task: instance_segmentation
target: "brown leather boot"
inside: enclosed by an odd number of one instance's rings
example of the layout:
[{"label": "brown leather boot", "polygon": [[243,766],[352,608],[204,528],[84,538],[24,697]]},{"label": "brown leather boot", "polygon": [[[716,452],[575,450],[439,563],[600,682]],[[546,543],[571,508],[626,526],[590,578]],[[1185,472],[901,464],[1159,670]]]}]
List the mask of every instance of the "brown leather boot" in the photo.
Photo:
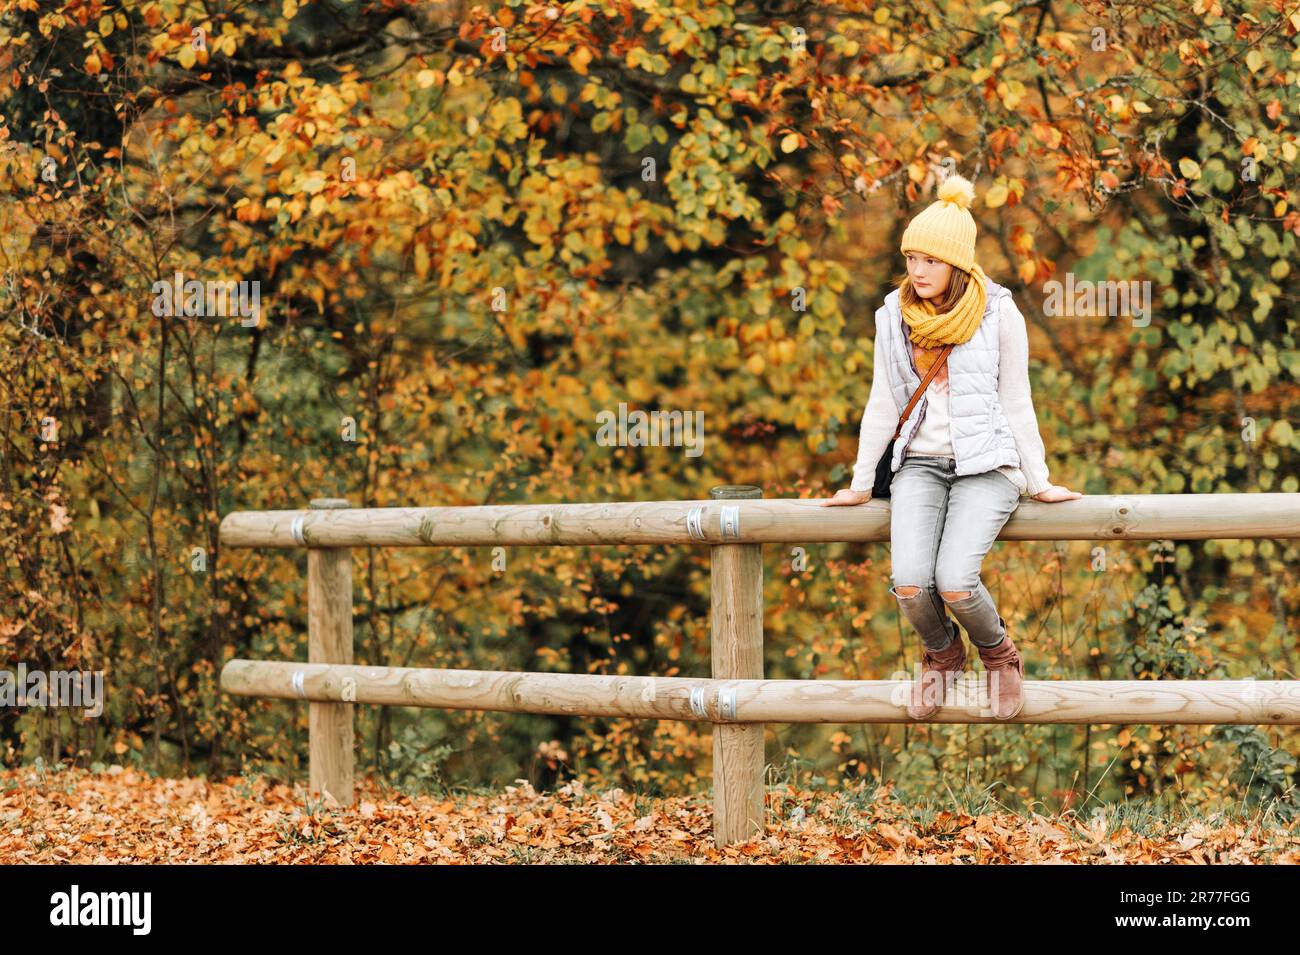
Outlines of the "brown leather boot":
[{"label": "brown leather boot", "polygon": [[1006,720],[1018,715],[1023,707],[1023,660],[1007,631],[1002,642],[992,647],[978,646],[979,656],[985,667],[990,706],[996,720]]},{"label": "brown leather boot", "polygon": [[910,699],[906,709],[909,718],[917,721],[928,719],[940,708],[957,675],[962,672],[966,658],[966,649],[960,632],[954,624],[952,642],[941,651],[923,650],[923,668],[920,678],[912,683]]}]

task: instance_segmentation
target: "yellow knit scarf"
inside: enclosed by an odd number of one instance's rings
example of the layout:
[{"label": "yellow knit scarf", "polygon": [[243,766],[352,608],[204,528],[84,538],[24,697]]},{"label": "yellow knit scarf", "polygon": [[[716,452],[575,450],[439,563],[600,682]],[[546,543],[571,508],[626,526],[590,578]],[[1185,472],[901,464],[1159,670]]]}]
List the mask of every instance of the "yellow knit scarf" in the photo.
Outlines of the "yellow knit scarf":
[{"label": "yellow knit scarf", "polygon": [[[962,297],[950,311],[938,314],[929,300],[923,300],[917,304],[904,306],[902,310],[903,317],[910,329],[909,339],[921,348],[932,349],[947,344],[962,344],[973,336],[981,321],[986,307],[986,276],[978,264],[974,264],[970,272],[970,280]],[[905,279],[904,288],[911,280]]]}]

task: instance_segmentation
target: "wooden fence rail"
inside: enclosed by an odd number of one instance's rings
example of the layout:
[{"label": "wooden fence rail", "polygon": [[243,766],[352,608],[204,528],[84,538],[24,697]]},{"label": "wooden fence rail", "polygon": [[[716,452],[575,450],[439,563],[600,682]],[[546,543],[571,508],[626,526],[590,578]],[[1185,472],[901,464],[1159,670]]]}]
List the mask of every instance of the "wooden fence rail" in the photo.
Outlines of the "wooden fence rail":
[{"label": "wooden fence rail", "polygon": [[[718,723],[897,723],[907,700],[910,680],[786,680],[647,677],[420,668],[352,666],[238,659],[227,662],[222,673],[222,689],[235,695],[281,699],[582,716],[703,721]],[[1024,681],[1025,706],[1014,722],[1038,724],[1123,724],[1138,723],[1300,725],[1300,680],[1232,680]],[[992,723],[986,682],[970,671],[952,689],[934,722]]]},{"label": "wooden fence rail", "polygon": [[[707,501],[353,509],[339,499],[314,499],[310,509],[230,513],[221,522],[220,541],[225,546],[308,549],[308,663],[230,660],[221,671],[222,689],[235,695],[309,701],[311,787],[347,804],[354,800],[352,707],[358,703],[632,718],[700,720],[713,723],[714,837],[720,847],[764,832],[763,729],[767,722],[904,722],[908,680],[765,680],[762,659],[762,544],[888,541],[890,504],[878,500],[854,507],[822,507],[817,499],[762,500],[758,487],[728,485],[713,489]],[[555,546],[699,543],[710,547],[712,678],[639,677],[353,666],[351,548],[382,546]],[[1096,495],[1059,503],[1022,502],[998,536],[1004,540],[1300,539],[1300,493],[1178,495]],[[1025,707],[1011,722],[1091,724],[1178,723],[1300,724],[1300,681],[1028,681],[1024,683]],[[983,672],[965,674],[929,722],[993,723]]]},{"label": "wooden fence rail", "polygon": [[[526,505],[236,512],[226,515],[220,526],[220,541],[227,547],[502,546],[862,542],[889,540],[889,504],[874,500],[854,507],[821,507],[816,499],[726,500]],[[1024,500],[1002,528],[1000,540],[1210,539],[1300,538],[1300,493],[1096,495],[1050,504]]]}]

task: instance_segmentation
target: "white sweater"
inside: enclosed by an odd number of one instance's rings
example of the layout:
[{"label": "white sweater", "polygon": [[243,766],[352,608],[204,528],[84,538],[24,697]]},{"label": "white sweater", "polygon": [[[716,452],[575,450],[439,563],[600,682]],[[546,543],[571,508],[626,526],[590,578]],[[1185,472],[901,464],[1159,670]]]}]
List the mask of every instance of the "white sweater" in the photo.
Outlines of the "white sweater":
[{"label": "white sweater", "polygon": [[[1021,467],[1004,466],[999,468],[1024,494],[1034,495],[1052,486],[1032,401],[1028,373],[1028,339],[1025,321],[1011,297],[1006,296],[1001,307],[999,322],[999,400],[1010,425],[1021,462]],[[897,405],[887,382],[886,356],[883,348],[876,347],[872,385],[861,421],[858,454],[850,487],[856,491],[869,491],[874,483],[877,464],[890,442],[902,411]],[[954,456],[949,431],[947,368],[927,388],[925,414],[907,450],[907,457],[923,454]]]}]

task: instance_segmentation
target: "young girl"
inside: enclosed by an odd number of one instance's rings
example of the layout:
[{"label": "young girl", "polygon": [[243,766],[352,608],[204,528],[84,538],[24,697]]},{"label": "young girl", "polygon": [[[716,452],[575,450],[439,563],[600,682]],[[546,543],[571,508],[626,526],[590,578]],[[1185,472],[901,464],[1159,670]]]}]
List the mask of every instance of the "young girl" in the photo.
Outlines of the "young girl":
[{"label": "young girl", "polygon": [[956,346],[902,427],[890,462],[892,593],[924,642],[922,674],[912,685],[908,716],[919,721],[934,715],[963,665],[967,655],[959,630],[944,608],[951,611],[976,646],[988,676],[990,704],[995,719],[1012,719],[1022,709],[1023,662],[979,574],[983,558],[1025,492],[1040,502],[1076,499],[1082,494],[1051,483],[1030,393],[1027,327],[1008,290],[988,279],[975,261],[976,224],[968,208],[975,194],[971,182],[953,174],[938,189],[938,200],[910,221],[901,242],[908,273],[876,312],[874,375],[861,424],[859,450],[850,487],[822,502],[822,506],[855,505],[869,501],[877,467],[905,406],[946,343]]}]

